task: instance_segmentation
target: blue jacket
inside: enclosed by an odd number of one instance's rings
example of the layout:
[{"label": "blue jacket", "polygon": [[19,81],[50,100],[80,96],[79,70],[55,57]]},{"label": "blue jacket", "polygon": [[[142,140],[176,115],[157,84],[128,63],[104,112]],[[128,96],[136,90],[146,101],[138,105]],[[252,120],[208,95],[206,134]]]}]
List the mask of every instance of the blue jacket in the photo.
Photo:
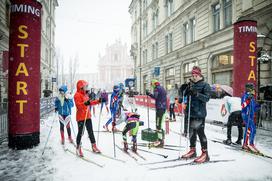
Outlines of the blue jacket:
[{"label": "blue jacket", "polygon": [[[71,109],[74,105],[73,100],[71,99],[67,99],[63,96],[64,97],[60,96],[55,99],[55,110],[61,115],[68,116],[66,115],[71,115]],[[67,86],[61,86],[59,90],[64,91],[64,93],[66,93],[68,89],[67,90]]]},{"label": "blue jacket", "polygon": [[116,113],[118,109],[119,105],[119,100],[120,102],[121,97],[119,93],[120,92],[114,92],[111,94],[110,105],[110,109],[112,113]]},{"label": "blue jacket", "polygon": [[[260,108],[260,107],[256,102],[254,97],[253,97],[250,99],[249,99],[250,93],[246,92],[245,92],[242,97],[241,99],[242,111],[242,116],[243,120],[247,122],[249,120],[247,119],[254,120],[254,116],[255,112],[259,110]],[[251,102],[247,102],[247,100],[250,100],[250,101]]]},{"label": "blue jacket", "polygon": [[[197,96],[191,96],[191,100],[190,117],[193,118],[198,118],[205,119],[206,115],[207,115],[206,104],[209,101],[210,97],[211,86],[207,83],[206,83],[203,79],[195,83],[191,83],[193,84],[191,85],[193,89],[197,90]],[[189,107],[188,105],[186,108],[186,113],[188,113]]]},{"label": "blue jacket", "polygon": [[167,106],[167,94],[165,90],[162,86],[158,85],[154,88],[154,90],[153,94],[149,94],[149,96],[155,99],[155,106],[157,110],[159,109],[166,110]]}]

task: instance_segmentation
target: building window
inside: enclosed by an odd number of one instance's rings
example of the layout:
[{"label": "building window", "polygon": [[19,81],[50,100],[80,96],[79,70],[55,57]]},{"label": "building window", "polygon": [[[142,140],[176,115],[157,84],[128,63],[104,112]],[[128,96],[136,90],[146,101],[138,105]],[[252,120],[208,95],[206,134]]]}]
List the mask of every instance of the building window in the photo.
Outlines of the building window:
[{"label": "building window", "polygon": [[7,1],[6,3],[5,15],[6,17],[6,25],[9,26],[10,22],[10,5]]},{"label": "building window", "polygon": [[143,10],[146,10],[147,6],[147,0],[143,0]]},{"label": "building window", "polygon": [[158,48],[158,42],[156,42],[155,45],[155,58],[158,58],[158,50],[159,46]]},{"label": "building window", "polygon": [[183,25],[183,30],[184,44],[185,45],[189,44],[189,26],[187,22],[184,24]]},{"label": "building window", "polygon": [[145,75],[143,77],[143,90],[147,90],[148,88],[148,77],[149,76]]},{"label": "building window", "polygon": [[186,73],[190,73],[191,72],[193,67],[196,66],[198,66],[198,62],[196,61],[192,62],[190,62],[185,64],[184,67],[184,71],[185,75]]},{"label": "building window", "polygon": [[148,26],[148,22],[146,19],[143,23],[143,36],[146,37],[147,36],[148,28],[147,30]]},{"label": "building window", "polygon": [[225,0],[223,1],[224,13],[224,26],[227,27],[231,25],[232,25],[232,0]]},{"label": "building window", "polygon": [[168,51],[168,35],[166,35],[165,38],[165,52],[167,55]]},{"label": "building window", "polygon": [[172,52],[173,50],[173,40],[172,33],[169,33],[168,38],[169,44],[168,42],[169,48],[169,52]]},{"label": "building window", "polygon": [[173,13],[173,0],[165,0],[165,10],[166,18],[171,16]]},{"label": "building window", "polygon": [[173,51],[173,40],[172,33],[169,33],[169,34],[165,36],[165,50],[166,54]]},{"label": "building window", "polygon": [[166,69],[165,74],[166,87],[168,85],[170,85],[174,86],[174,79],[175,71],[174,67],[173,67]]},{"label": "building window", "polygon": [[118,55],[116,54],[114,54],[114,61],[117,62],[118,60]]},{"label": "building window", "polygon": [[215,56],[213,60],[212,61],[212,68],[215,69],[223,69],[221,68],[232,66],[233,62],[233,55],[231,54],[220,54],[222,55]]},{"label": "building window", "polygon": [[193,19],[190,19],[190,36],[191,42],[194,42],[195,40],[195,32],[196,22],[195,18],[191,18]]},{"label": "building window", "polygon": [[155,12],[153,12],[152,19],[152,23],[153,31],[158,25],[158,8]]},{"label": "building window", "polygon": [[215,56],[212,60],[212,65],[211,69],[212,75],[212,83],[215,84],[231,85],[232,77],[233,57],[232,53],[225,53]]},{"label": "building window", "polygon": [[213,24],[213,31],[215,32],[219,30],[220,28],[220,4],[218,3],[212,6]]},{"label": "building window", "polygon": [[166,77],[173,76],[174,76],[175,73],[174,68],[175,67],[171,67],[171,68],[166,69],[166,73],[165,71]]},{"label": "building window", "polygon": [[147,59],[148,55],[147,49],[146,48],[143,52],[143,63],[146,64],[147,63]]},{"label": "building window", "polygon": [[157,45],[153,44],[152,45],[152,59],[153,61],[156,57],[156,47],[155,46]]}]

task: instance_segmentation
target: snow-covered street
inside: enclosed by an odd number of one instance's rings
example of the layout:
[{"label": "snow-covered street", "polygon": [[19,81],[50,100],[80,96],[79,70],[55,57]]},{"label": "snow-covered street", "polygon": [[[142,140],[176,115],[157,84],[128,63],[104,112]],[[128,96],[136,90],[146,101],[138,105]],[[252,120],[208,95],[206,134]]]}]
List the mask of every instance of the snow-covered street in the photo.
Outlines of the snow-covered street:
[{"label": "snow-covered street", "polygon": [[[227,180],[243,181],[250,180],[272,180],[272,160],[233,149],[234,148],[210,141],[213,139],[226,139],[226,129],[222,129],[222,127],[209,124],[206,124],[206,132],[208,140],[208,149],[211,160],[232,160],[228,162],[210,163],[199,165],[189,165],[166,169],[150,170],[150,168],[154,168],[190,162],[191,161],[179,161],[145,165],[142,164],[178,158],[177,157],[182,153],[186,152],[188,144],[186,138],[181,137],[181,152],[173,150],[167,150],[163,149],[138,147],[144,149],[157,153],[168,155],[168,158],[148,153],[141,151],[137,151],[147,160],[144,160],[133,154],[138,160],[137,162],[116,148],[116,152],[117,158],[125,161],[125,163],[106,158],[95,154],[89,151],[83,150],[85,157],[105,166],[101,168],[77,157],[73,154],[64,150],[60,143],[59,123],[55,119],[53,112],[48,119],[41,121],[41,143],[36,147],[32,149],[19,151],[8,149],[7,142],[0,145],[0,181],[22,180],[26,181],[31,180],[61,180],[66,181],[97,180],[119,180],[139,180],[143,181],[158,180],[193,180],[210,181]],[[272,156],[272,141],[271,132],[261,130],[257,130],[256,141],[257,146],[263,153]],[[100,132],[98,146],[105,155],[113,156],[113,138],[112,133],[104,132]],[[179,137],[181,117],[178,117],[177,122],[170,122],[170,134],[166,135],[166,144],[179,145],[180,135]],[[145,121],[145,126],[140,128],[140,130],[147,127],[147,108],[139,107],[138,111],[141,116],[141,120]],[[91,145],[87,133],[85,133],[82,142],[84,148],[91,149]],[[97,109],[96,117],[93,116],[94,130],[98,130],[99,107]],[[116,145],[122,146],[122,137],[120,133],[115,133]],[[43,157],[42,153],[45,142],[52,125],[52,131]],[[109,117],[105,111],[101,118],[101,131],[103,125]],[[154,110],[150,109],[150,115],[151,127],[154,128]],[[75,147],[66,140],[66,148],[75,152]],[[75,119],[75,114],[73,114],[73,128],[77,134],[77,127]],[[236,132],[237,128],[233,126],[233,141],[236,140]],[[198,141],[197,146],[197,151],[200,155],[200,145]],[[142,143],[140,131],[138,137],[138,142]],[[121,130],[124,125],[121,125],[117,127]],[[97,131],[95,135],[97,140]]]}]

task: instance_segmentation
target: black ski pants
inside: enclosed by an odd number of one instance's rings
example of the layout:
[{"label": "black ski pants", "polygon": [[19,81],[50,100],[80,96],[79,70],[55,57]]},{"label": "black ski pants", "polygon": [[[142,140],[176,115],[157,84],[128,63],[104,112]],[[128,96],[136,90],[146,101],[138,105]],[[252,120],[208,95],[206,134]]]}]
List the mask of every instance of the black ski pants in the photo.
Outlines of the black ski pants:
[{"label": "black ski pants", "polygon": [[170,115],[170,119],[172,119],[172,116],[174,120],[175,118],[175,114],[174,110],[175,106],[175,103],[171,103],[169,107]]},{"label": "black ski pants", "polygon": [[[90,119],[86,119],[86,121],[85,126],[89,136],[91,143],[94,144],[96,142],[95,139],[93,131],[92,120]],[[80,145],[83,131],[84,121],[79,121],[77,122],[78,124],[78,129],[77,140],[76,138],[77,145]]]},{"label": "black ski pants", "polygon": [[243,120],[241,115],[241,111],[234,111],[236,112],[232,112],[229,116],[227,126],[227,138],[231,140],[231,136],[232,128],[233,125],[237,125],[238,129],[238,140],[242,140],[243,138],[243,127],[242,129]]},{"label": "black ski pants", "polygon": [[204,131],[205,125],[205,118],[190,118],[189,129],[190,147],[192,148],[194,147],[195,149],[196,145],[197,135],[198,135],[201,145],[201,148],[206,150],[207,148],[207,139]]}]

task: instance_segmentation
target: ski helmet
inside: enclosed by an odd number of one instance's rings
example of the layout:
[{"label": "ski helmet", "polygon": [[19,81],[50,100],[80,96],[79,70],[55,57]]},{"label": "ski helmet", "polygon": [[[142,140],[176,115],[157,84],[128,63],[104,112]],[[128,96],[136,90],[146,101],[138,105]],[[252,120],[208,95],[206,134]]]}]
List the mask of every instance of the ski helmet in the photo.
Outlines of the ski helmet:
[{"label": "ski helmet", "polygon": [[161,84],[157,81],[159,80],[153,79],[151,82],[151,86],[154,88],[159,85]]},{"label": "ski helmet", "polygon": [[254,90],[254,84],[252,83],[246,83],[245,88],[247,91],[251,91]]},{"label": "ski helmet", "polygon": [[114,85],[113,88],[113,92],[115,92],[115,93],[119,92],[120,89],[118,85]]}]

